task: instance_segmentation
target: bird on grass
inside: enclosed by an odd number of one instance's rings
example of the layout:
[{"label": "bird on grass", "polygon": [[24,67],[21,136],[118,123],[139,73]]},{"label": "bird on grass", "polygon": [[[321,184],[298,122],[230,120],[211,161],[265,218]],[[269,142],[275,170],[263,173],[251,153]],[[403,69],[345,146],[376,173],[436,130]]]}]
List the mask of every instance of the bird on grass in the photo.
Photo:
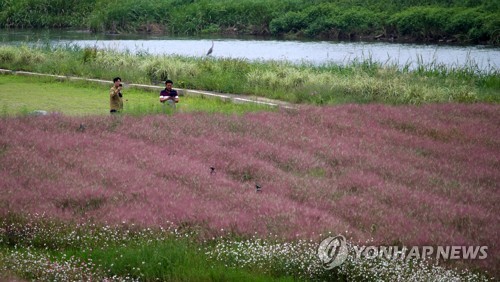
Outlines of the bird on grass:
[{"label": "bird on grass", "polygon": [[215,171],[215,167],[210,167],[211,171],[210,170],[210,174],[215,174],[216,172]]},{"label": "bird on grass", "polygon": [[81,123],[78,129],[77,130],[77,131],[82,132],[84,132],[86,128],[86,126],[82,123]]},{"label": "bird on grass", "polygon": [[258,184],[255,185],[256,189],[256,192],[262,192],[261,188],[262,190],[262,187]]},{"label": "bird on grass", "polygon": [[213,51],[214,43],[212,40],[212,45],[208,51],[206,55],[207,56],[211,55]]}]

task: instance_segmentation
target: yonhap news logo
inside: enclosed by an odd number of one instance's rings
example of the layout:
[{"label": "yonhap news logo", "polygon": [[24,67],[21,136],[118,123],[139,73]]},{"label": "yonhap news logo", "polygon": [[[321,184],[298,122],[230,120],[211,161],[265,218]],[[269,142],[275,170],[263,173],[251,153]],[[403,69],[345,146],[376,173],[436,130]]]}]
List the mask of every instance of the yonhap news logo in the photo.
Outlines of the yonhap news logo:
[{"label": "yonhap news logo", "polygon": [[320,244],[318,248],[318,255],[325,269],[332,269],[342,264],[347,258],[348,254],[348,250],[346,240],[344,236],[340,235],[335,237],[329,237],[323,240]]},{"label": "yonhap news logo", "polygon": [[411,247],[401,246],[362,246],[348,245],[344,236],[340,235],[335,237],[329,237],[323,240],[318,247],[317,254],[325,269],[332,269],[344,263],[350,252],[354,255],[354,259],[370,259],[383,258],[393,260],[406,260],[421,259],[423,260],[431,258],[436,260],[436,262],[443,260],[483,260],[487,258],[488,246],[415,246]]}]

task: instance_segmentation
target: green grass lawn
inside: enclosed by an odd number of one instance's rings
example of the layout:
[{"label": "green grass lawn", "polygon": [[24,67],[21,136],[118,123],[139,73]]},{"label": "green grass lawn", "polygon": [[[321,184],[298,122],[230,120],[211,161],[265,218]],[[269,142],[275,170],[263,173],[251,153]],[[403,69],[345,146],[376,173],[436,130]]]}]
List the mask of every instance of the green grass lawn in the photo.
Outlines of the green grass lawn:
[{"label": "green grass lawn", "polygon": [[[10,115],[27,114],[35,110],[41,110],[77,116],[90,115],[104,115],[109,114],[109,98],[108,91],[110,86],[87,82],[77,82],[59,81],[52,78],[47,78],[7,75],[0,75],[0,110],[3,115]],[[181,97],[181,101],[178,105],[176,111],[183,112],[203,111],[210,112],[235,113],[239,114],[252,111],[272,110],[269,106],[252,104],[236,104],[218,99],[199,97]],[[122,90],[124,97],[124,113],[138,115],[160,113],[164,112],[163,106],[158,99],[159,93],[155,92],[128,88]],[[167,112],[171,112],[167,107]]]}]

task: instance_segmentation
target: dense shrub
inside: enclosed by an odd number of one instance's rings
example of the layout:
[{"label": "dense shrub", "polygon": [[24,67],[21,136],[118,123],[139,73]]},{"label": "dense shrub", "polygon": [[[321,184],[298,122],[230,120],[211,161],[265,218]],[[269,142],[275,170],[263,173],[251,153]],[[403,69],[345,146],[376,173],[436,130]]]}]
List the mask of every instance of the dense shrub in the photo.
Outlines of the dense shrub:
[{"label": "dense shrub", "polygon": [[111,32],[141,30],[150,31],[152,27],[151,23],[162,24],[167,21],[168,11],[168,4],[164,1],[156,1],[150,0],[138,1],[128,0],[118,1],[114,0],[114,1],[99,2],[94,10],[89,16],[89,20],[90,28],[95,31],[113,31]]},{"label": "dense shrub", "polygon": [[4,67],[11,63],[15,61],[15,58],[16,54],[14,49],[5,46],[1,46],[0,49],[0,60],[4,65]]},{"label": "dense shrub", "polygon": [[497,20],[500,14],[492,15],[480,9],[460,8],[424,7],[414,7],[395,14],[389,19],[389,23],[397,28],[401,36],[407,36],[421,40],[427,41],[452,37],[457,41],[475,43],[495,40],[493,32],[500,29],[500,21]]},{"label": "dense shrub", "polygon": [[5,0],[0,2],[0,25],[7,27],[37,28],[42,27],[72,27],[84,25],[85,19],[94,7],[96,0],[23,0],[9,1]]},{"label": "dense shrub", "polygon": [[42,0],[0,0],[0,26],[29,28],[36,27],[62,27],[89,28],[96,32],[144,32],[178,34],[212,34],[216,33],[231,34],[292,35],[316,38],[351,39],[360,36],[372,36],[396,32],[402,37],[415,40],[430,41],[442,39],[475,43],[481,42],[498,43],[500,26],[500,6],[497,1],[492,0],[472,1],[446,0],[392,1],[357,0],[353,1],[343,0],[328,1],[322,0],[311,1],[299,0],[275,1],[253,0],[218,0],[212,1],[146,0],[142,1],[126,0],[121,1],[113,0],[56,1]]},{"label": "dense shrub", "polygon": [[365,8],[358,8],[342,9],[330,4],[324,4],[315,6],[300,12],[289,12],[272,20],[270,24],[270,29],[273,34],[277,35],[285,33],[303,33],[310,37],[324,37],[338,39],[346,38],[348,39],[353,38],[359,35],[375,33],[381,30],[383,25],[381,14]]},{"label": "dense shrub", "polygon": [[295,12],[288,12],[282,16],[274,19],[270,23],[270,31],[274,34],[279,34],[287,32],[297,32],[307,27],[307,24],[305,18],[301,13]]},{"label": "dense shrub", "polygon": [[449,9],[437,7],[414,7],[393,15],[390,20],[390,23],[394,25],[400,33],[400,34],[410,36],[422,40],[428,40],[441,37],[451,14]]},{"label": "dense shrub", "polygon": [[382,18],[381,20],[380,15],[368,9],[362,8],[363,9],[354,8],[346,11],[341,15],[340,20],[340,27],[348,33],[353,34],[368,34],[379,31],[382,27]]},{"label": "dense shrub", "polygon": [[489,40],[490,44],[500,45],[500,11],[499,13],[493,14],[487,16],[487,21],[485,24],[485,28],[489,33]]}]

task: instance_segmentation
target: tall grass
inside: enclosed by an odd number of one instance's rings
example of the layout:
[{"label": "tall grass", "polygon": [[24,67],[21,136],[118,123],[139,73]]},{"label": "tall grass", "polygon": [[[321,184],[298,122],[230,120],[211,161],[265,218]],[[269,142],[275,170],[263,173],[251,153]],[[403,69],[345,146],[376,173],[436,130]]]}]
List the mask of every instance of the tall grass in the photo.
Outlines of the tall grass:
[{"label": "tall grass", "polygon": [[0,67],[16,70],[27,70],[46,73],[108,79],[118,75],[128,82],[141,83],[157,83],[168,78],[175,81],[177,87],[211,90],[229,93],[242,93],[280,99],[296,103],[329,104],[348,102],[378,102],[394,104],[419,104],[433,102],[500,102],[498,82],[499,73],[497,69],[481,70],[472,62],[464,67],[450,68],[434,63],[426,64],[416,61],[417,68],[404,67],[400,68],[394,65],[385,65],[373,62],[370,58],[355,61],[347,66],[331,65],[315,66],[303,65],[299,66],[284,62],[252,62],[236,59],[214,59],[173,56],[161,56],[145,54],[120,53],[108,50],[96,50],[94,55],[89,56],[87,51],[74,46],[54,48],[52,47],[0,46]]},{"label": "tall grass", "polygon": [[0,268],[3,279],[25,279],[59,281],[88,281],[92,280],[119,281],[162,281],[183,280],[195,281],[329,281],[360,280],[367,281],[394,280],[403,281],[426,280],[444,281],[455,280],[478,281],[493,281],[487,275],[466,270],[459,271],[429,264],[424,260],[357,260],[352,257],[354,245],[349,244],[350,254],[346,262],[338,268],[331,270],[324,269],[315,253],[319,243],[307,240],[284,242],[279,239],[262,239],[254,236],[249,239],[234,238],[232,235],[200,241],[196,234],[172,228],[139,228],[132,226],[109,226],[89,222],[81,224],[65,223],[39,215],[10,214],[0,220]]},{"label": "tall grass", "polygon": [[[91,220],[105,224],[134,224],[145,227],[175,225],[182,229],[199,231],[202,239],[229,233],[245,238],[256,235],[262,238],[277,236],[284,240],[309,239],[319,240],[320,234],[349,232],[348,236],[356,244],[373,238],[373,244],[488,246],[488,259],[464,262],[468,267],[497,270],[498,258],[497,222],[498,206],[498,105],[466,104],[435,105],[394,107],[379,105],[351,105],[331,107],[307,107],[294,111],[252,113],[244,115],[223,115],[200,113],[180,113],[169,116],[164,115],[104,117],[70,117],[60,116],[1,118],[0,131],[0,214],[11,212],[45,213],[49,217],[64,220]],[[255,184],[262,186],[262,192],[256,193]],[[80,130],[80,124],[85,124],[85,130]]]},{"label": "tall grass", "polygon": [[0,3],[0,26],[8,28],[37,28],[50,27],[54,28],[71,27],[80,27],[85,26],[86,19],[94,8],[96,0],[68,0],[64,1],[40,0],[26,0],[14,1],[2,0]]},{"label": "tall grass", "polygon": [[289,0],[285,1],[245,0],[215,0],[188,1],[166,0],[157,1],[145,0],[139,2],[133,0],[109,1],[99,0],[69,1],[29,0],[7,1],[0,1],[0,26],[5,27],[37,28],[44,27],[64,27],[87,28],[97,32],[138,32],[180,34],[255,34],[292,36],[333,39],[382,38],[389,40],[404,38],[421,41],[444,41],[474,43],[485,42],[498,45],[500,43],[498,14],[500,10],[498,3],[492,0],[474,1],[431,1],[427,0],[411,1],[376,1],[368,0],[348,1],[344,0],[324,1]]},{"label": "tall grass", "polygon": [[208,247],[196,241],[196,237],[186,232],[171,228],[164,229],[156,228],[136,228],[132,226],[109,226],[87,222],[79,224],[62,222],[48,218],[42,215],[24,215],[10,214],[0,220],[0,269],[3,273],[8,272],[14,277],[37,280],[64,281],[89,281],[93,280],[118,281],[170,281],[174,280],[189,281],[292,281],[292,277],[286,275],[272,276],[259,269],[241,268],[226,268],[222,262],[209,259],[204,250]]}]

